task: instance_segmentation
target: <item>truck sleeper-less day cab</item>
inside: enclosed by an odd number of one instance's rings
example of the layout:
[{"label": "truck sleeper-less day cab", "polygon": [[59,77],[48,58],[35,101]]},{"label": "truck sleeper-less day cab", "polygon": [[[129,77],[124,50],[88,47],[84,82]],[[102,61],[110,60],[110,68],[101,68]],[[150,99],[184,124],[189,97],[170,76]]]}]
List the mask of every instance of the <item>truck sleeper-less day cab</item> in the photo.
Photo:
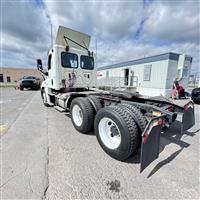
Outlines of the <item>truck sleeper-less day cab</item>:
[{"label": "truck sleeper-less day cab", "polygon": [[45,106],[53,106],[60,111],[69,111],[71,116],[72,123],[77,130],[82,133],[87,133],[94,129],[98,142],[105,152],[115,159],[123,161],[135,153],[138,148],[141,147],[141,158],[140,156],[141,166],[140,171],[142,172],[150,163],[158,157],[159,153],[160,136],[163,129],[171,124],[175,121],[178,114],[182,115],[182,128],[181,133],[193,126],[195,122],[194,115],[194,106],[192,100],[182,107],[165,98],[161,97],[150,98],[142,96],[137,93],[133,93],[122,91],[105,91],[96,89],[96,76],[95,55],[89,51],[90,36],[64,27],[60,26],[57,34],[56,41],[52,49],[49,50],[48,57],[48,71],[43,70],[42,61],[38,58],[37,63],[38,70],[43,74],[45,79],[41,86],[41,95]]}]

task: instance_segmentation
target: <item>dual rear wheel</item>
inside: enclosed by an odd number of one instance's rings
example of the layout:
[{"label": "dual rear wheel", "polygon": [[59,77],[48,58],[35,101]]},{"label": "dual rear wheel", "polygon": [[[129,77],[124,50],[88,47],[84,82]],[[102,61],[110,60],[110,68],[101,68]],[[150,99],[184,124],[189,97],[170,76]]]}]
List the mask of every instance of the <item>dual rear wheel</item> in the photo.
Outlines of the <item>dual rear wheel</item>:
[{"label": "dual rear wheel", "polygon": [[[112,157],[118,160],[126,160],[130,155],[134,154],[138,147],[140,141],[141,135],[141,131],[131,114],[131,110],[136,112],[138,116],[138,112],[140,116],[140,120],[142,116],[143,116],[139,109],[129,104],[127,105],[108,106],[103,108],[100,106],[96,111],[95,104],[100,105],[98,99],[94,100],[96,102],[92,104],[89,98],[83,97],[78,97],[80,98],[75,98],[72,102],[70,107],[70,111],[72,122],[74,126],[78,131],[82,133],[86,133],[94,129],[95,129],[95,133],[98,141],[103,150]],[[141,120],[144,122],[144,119]]]}]

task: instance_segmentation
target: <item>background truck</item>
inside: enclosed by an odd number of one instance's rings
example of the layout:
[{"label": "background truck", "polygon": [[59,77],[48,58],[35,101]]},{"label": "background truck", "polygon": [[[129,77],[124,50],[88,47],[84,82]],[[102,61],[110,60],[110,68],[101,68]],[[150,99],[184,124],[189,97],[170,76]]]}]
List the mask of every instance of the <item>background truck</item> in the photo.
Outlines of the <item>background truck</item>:
[{"label": "background truck", "polygon": [[151,98],[142,96],[137,93],[132,93],[124,91],[103,91],[96,88],[96,74],[95,57],[94,53],[89,50],[90,36],[64,27],[60,26],[58,30],[55,44],[49,51],[48,56],[47,71],[44,70],[40,59],[37,60],[37,68],[43,75],[45,79],[41,85],[41,95],[45,106],[53,106],[60,111],[65,111],[70,112],[72,122],[76,130],[84,134],[88,133],[94,129],[98,142],[105,152],[112,157],[118,160],[123,161],[135,153],[137,149],[141,147],[141,154],[140,158],[141,164],[141,172],[154,160],[159,156],[159,145],[161,132],[175,121],[178,114],[182,115],[182,132],[192,127],[195,123],[194,114],[194,106],[191,100],[186,105],[182,106],[177,105],[165,98],[161,97],[155,97]]},{"label": "background truck", "polygon": [[18,82],[18,86],[20,90],[24,90],[24,88],[28,89],[32,89],[33,91],[33,89],[38,90],[40,89],[40,83],[41,85],[40,79],[34,76],[23,76]]}]

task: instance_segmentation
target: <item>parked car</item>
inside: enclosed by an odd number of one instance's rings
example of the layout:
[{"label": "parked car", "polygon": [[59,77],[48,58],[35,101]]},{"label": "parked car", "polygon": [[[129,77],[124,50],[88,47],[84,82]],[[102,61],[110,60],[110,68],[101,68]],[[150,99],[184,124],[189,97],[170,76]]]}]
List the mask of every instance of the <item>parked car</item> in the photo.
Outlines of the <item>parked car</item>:
[{"label": "parked car", "polygon": [[196,88],[192,90],[191,97],[194,102],[194,103],[199,104],[200,104],[200,87],[198,88]]},{"label": "parked car", "polygon": [[41,83],[40,79],[34,76],[25,76],[21,78],[18,83],[19,83],[19,89],[22,90],[25,88],[28,89],[36,89],[34,90],[40,89],[40,85]]}]

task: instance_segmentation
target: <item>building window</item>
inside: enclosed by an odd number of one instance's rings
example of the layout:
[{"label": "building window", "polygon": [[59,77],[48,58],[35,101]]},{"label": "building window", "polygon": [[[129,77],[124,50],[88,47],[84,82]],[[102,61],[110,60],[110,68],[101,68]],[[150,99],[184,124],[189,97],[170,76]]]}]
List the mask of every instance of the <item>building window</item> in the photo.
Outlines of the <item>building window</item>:
[{"label": "building window", "polygon": [[4,82],[3,74],[0,74],[0,82]]},{"label": "building window", "polygon": [[144,69],[143,80],[146,81],[150,81],[151,75],[151,69],[152,65],[144,65]]},{"label": "building window", "polygon": [[11,80],[10,76],[7,76],[7,81],[8,83],[12,81]]},{"label": "building window", "polygon": [[176,78],[181,78],[181,71],[182,73],[181,69],[178,69],[177,76]]},{"label": "building window", "polygon": [[188,68],[184,68],[182,72],[182,78],[186,78],[188,75]]}]

